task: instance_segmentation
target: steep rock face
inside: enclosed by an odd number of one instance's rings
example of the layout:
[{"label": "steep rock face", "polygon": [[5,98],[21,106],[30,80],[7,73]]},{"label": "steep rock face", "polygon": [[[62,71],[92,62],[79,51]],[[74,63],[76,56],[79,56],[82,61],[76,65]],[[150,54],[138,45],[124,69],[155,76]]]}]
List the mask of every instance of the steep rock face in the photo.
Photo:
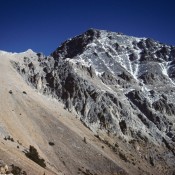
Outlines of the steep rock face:
[{"label": "steep rock face", "polygon": [[[97,126],[94,130],[95,132],[99,128],[109,129],[116,133],[118,124],[114,121],[117,118],[127,117],[128,111],[123,107],[121,102],[111,93],[107,91],[101,91],[100,87],[95,85],[93,82],[89,82],[88,80],[81,77],[74,71],[75,67],[71,63],[62,61],[58,63],[53,58],[49,57],[50,58],[44,58],[39,64],[39,69],[33,66],[32,60],[25,64],[21,67],[18,63],[14,63],[14,65],[32,86],[39,89],[43,93],[47,95],[51,95],[56,98],[62,101],[65,105],[65,106],[69,111],[74,110],[81,116],[80,118],[87,126],[93,130],[93,124],[97,124]],[[85,70],[84,67],[80,66],[81,68],[80,70],[86,72],[88,78],[91,78],[93,73],[90,68]],[[42,67],[41,65],[47,65],[46,67]]]},{"label": "steep rock face", "polygon": [[[130,37],[119,33],[90,29],[85,33],[65,42],[48,57],[45,57],[42,53],[37,54],[32,58],[25,58],[18,62],[13,62],[13,65],[29,84],[36,88],[42,93],[53,97],[61,101],[70,112],[75,112],[82,122],[94,132],[97,133],[102,130],[115,136],[122,138],[122,140],[133,143],[133,140],[144,142],[147,145],[154,144],[164,149],[166,153],[158,151],[154,153],[154,158],[150,156],[151,165],[155,165],[154,160],[157,160],[157,165],[164,167],[170,167],[169,170],[161,170],[169,173],[173,173],[173,167],[170,160],[175,161],[173,146],[175,146],[175,119],[174,115],[175,111],[174,100],[175,91],[174,72],[175,48],[155,41],[151,39]],[[163,157],[167,165],[161,165],[159,156]],[[149,148],[150,153],[153,148]]]}]

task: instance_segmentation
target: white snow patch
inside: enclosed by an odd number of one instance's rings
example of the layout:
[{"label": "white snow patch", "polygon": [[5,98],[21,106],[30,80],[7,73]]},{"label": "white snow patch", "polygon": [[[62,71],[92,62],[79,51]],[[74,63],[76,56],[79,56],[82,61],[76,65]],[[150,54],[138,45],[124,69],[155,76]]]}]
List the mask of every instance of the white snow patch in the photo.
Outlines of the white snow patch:
[{"label": "white snow patch", "polygon": [[174,86],[175,84],[169,76],[167,71],[169,62],[165,62],[163,63],[159,63],[160,66],[162,70],[162,72],[170,81]]},{"label": "white snow patch", "polygon": [[135,66],[135,70],[133,74],[134,77],[137,81],[138,79],[137,78],[139,70],[139,63],[136,63]]},{"label": "white snow patch", "polygon": [[94,47],[98,45],[94,43],[93,43],[91,43],[86,46],[88,47]]}]

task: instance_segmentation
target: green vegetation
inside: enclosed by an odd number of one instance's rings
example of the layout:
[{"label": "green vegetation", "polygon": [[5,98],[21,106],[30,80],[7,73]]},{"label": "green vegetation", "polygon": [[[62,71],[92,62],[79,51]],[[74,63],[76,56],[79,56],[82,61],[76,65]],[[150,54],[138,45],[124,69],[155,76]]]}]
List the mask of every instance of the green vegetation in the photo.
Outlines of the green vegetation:
[{"label": "green vegetation", "polygon": [[3,139],[5,140],[9,140],[13,142],[14,142],[14,139],[10,136],[8,136]]},{"label": "green vegetation", "polygon": [[44,168],[46,167],[45,160],[39,157],[39,155],[36,149],[35,147],[34,149],[34,147],[30,145],[29,152],[25,153],[25,154],[28,158],[32,160],[39,165]]},{"label": "green vegetation", "polygon": [[50,147],[51,146],[54,146],[56,144],[53,142],[49,142]]},{"label": "green vegetation", "polygon": [[22,169],[17,166],[16,166],[12,164],[12,166],[11,164],[12,168],[11,173],[14,175],[26,175],[28,174],[24,171],[22,171]]}]

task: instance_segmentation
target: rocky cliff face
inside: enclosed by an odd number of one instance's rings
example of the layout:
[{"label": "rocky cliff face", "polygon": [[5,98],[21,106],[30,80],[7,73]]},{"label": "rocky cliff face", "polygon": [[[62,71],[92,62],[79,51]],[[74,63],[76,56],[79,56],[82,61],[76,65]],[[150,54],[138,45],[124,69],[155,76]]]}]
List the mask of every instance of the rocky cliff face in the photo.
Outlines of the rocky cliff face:
[{"label": "rocky cliff face", "polygon": [[157,166],[159,170],[166,174],[175,172],[172,161],[175,161],[175,98],[175,47],[163,44],[148,38],[140,38],[132,37],[117,33],[100,30],[91,29],[86,32],[72,39],[66,41],[51,54],[51,56],[45,57],[42,53],[34,54],[30,57],[24,57],[22,61],[12,63],[13,65],[29,84],[45,95],[54,97],[60,101],[65,105],[65,109],[77,114],[77,117],[89,128],[96,134],[103,131],[112,137],[119,138],[128,144],[133,145],[137,142],[140,148],[139,154],[142,154],[142,158],[149,162],[153,166]]}]

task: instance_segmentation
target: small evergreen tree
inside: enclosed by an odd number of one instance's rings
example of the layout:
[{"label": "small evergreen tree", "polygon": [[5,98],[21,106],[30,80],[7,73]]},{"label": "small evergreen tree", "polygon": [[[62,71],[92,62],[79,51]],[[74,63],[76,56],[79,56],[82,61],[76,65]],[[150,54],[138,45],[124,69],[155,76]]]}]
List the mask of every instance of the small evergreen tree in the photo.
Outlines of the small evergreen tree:
[{"label": "small evergreen tree", "polygon": [[34,149],[34,147],[30,145],[29,150],[30,151],[24,154],[28,157],[28,158],[32,160],[42,167],[45,168],[46,167],[45,160],[40,158],[38,153],[36,149],[35,147]]}]

